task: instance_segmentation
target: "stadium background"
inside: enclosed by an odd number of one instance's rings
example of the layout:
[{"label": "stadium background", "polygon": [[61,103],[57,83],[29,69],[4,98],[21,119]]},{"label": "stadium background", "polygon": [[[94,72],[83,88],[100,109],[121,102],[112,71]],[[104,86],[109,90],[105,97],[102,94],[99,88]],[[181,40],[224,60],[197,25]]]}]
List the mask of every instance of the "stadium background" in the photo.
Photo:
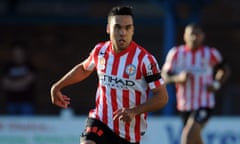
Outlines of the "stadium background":
[{"label": "stadium background", "polygon": [[[227,60],[232,70],[231,76],[229,80],[222,90],[217,93],[217,105],[215,115],[235,116],[239,116],[240,112],[239,98],[240,90],[240,79],[239,75],[240,69],[238,62],[239,55],[240,35],[240,2],[237,0],[146,0],[130,1],[124,0],[120,2],[108,0],[93,0],[91,1],[83,0],[0,0],[0,66],[2,66],[7,59],[9,54],[9,47],[15,41],[23,41],[27,42],[32,59],[37,68],[37,75],[36,106],[37,108],[36,115],[58,115],[61,109],[54,106],[50,103],[50,98],[49,93],[51,85],[71,68],[86,57],[95,44],[99,41],[103,41],[109,39],[105,31],[106,25],[106,17],[107,13],[111,7],[120,4],[125,4],[132,5],[136,14],[135,20],[136,28],[134,39],[154,54],[158,58],[160,66],[168,49],[174,45],[182,43],[182,35],[184,26],[189,22],[200,22],[205,30],[207,35],[206,43],[219,49]],[[90,78],[79,84],[73,85],[63,91],[72,97],[72,102],[71,106],[74,110],[76,115],[85,115],[94,103],[94,98],[96,85],[96,75],[92,75]],[[154,115],[175,115],[174,106],[174,98],[171,94],[170,103],[163,111],[155,112]],[[3,107],[5,103],[5,99],[2,95],[0,98],[0,113],[4,115]]]}]

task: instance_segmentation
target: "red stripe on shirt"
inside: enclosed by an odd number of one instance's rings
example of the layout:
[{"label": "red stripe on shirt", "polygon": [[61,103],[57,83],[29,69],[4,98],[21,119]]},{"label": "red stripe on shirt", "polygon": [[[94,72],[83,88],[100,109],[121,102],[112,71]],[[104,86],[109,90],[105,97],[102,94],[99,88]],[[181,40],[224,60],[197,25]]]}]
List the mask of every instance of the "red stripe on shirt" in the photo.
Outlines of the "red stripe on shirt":
[{"label": "red stripe on shirt", "polygon": [[141,74],[142,70],[141,72],[141,66],[143,58],[145,54],[145,53],[141,51],[138,57],[138,62],[139,62],[137,70],[136,79],[140,79],[142,75]]},{"label": "red stripe on shirt", "polygon": [[102,101],[103,105],[102,109],[103,107],[103,113],[102,118],[104,123],[107,124],[108,122],[108,118],[107,120],[108,114],[108,107],[106,93],[106,88],[104,87],[102,87],[102,92],[103,90],[102,94],[103,93]]},{"label": "red stripe on shirt", "polygon": [[115,57],[112,67],[113,65],[112,71],[112,75],[117,75],[118,70],[119,66],[118,68],[119,63],[120,59],[119,61],[120,57],[115,56]]},{"label": "red stripe on shirt", "polygon": [[[188,84],[184,83],[184,86],[180,88],[183,89],[184,92],[183,95],[184,98],[182,99],[187,100],[187,89],[186,85]],[[183,55],[184,61],[186,58],[187,52],[185,47],[185,51],[183,53],[184,57]],[[188,103],[187,105],[188,101],[185,101],[185,105],[183,106],[185,110],[186,108],[187,110],[187,107]],[[179,50],[178,53],[179,55]]]},{"label": "red stripe on shirt", "polygon": [[[207,91],[206,94],[207,94],[206,98],[207,104],[207,106],[210,106],[210,92]],[[213,77],[209,76],[208,75],[208,79],[211,79]]]},{"label": "red stripe on shirt", "polygon": [[[201,106],[202,104],[203,89],[203,85],[204,85],[203,81],[203,77],[201,75],[199,79],[199,83],[198,98],[198,106]],[[203,47],[201,50],[201,58],[204,59],[205,57],[205,51]],[[200,65],[201,65],[202,68],[204,65],[203,61]]]},{"label": "red stripe on shirt", "polygon": [[[137,142],[138,140],[139,142],[141,133],[140,128],[140,115],[137,115],[135,121],[135,129],[134,127],[135,133],[135,138]],[[136,99],[136,105],[140,105],[141,103],[141,93],[139,91],[135,91],[136,97],[135,101]]]},{"label": "red stripe on shirt", "polygon": [[[130,102],[129,97],[129,91],[127,90],[123,90],[123,95],[122,93],[123,98],[122,96],[123,104],[123,108],[129,108],[129,100]],[[125,138],[128,140],[130,140],[130,133],[129,129],[130,127],[129,123],[125,123],[125,131],[126,133]]]},{"label": "red stripe on shirt", "polygon": [[210,63],[213,65],[214,65],[219,62],[218,61],[218,60],[216,56],[214,55],[215,49],[211,48],[213,49],[210,49],[210,57],[211,55],[210,59]]},{"label": "red stripe on shirt", "polygon": [[[116,89],[111,89],[111,94],[112,108],[113,112],[117,111],[118,109],[117,98],[117,94]],[[113,120],[113,128],[116,134],[119,134],[119,120],[115,120],[114,122]]]},{"label": "red stripe on shirt", "polygon": [[[98,91],[97,95],[98,93],[96,100],[96,105],[99,105],[100,101],[100,97],[101,97]],[[96,119],[99,119],[100,118],[98,113],[99,111],[98,107],[96,107]],[[98,87],[100,87],[99,84]]]}]

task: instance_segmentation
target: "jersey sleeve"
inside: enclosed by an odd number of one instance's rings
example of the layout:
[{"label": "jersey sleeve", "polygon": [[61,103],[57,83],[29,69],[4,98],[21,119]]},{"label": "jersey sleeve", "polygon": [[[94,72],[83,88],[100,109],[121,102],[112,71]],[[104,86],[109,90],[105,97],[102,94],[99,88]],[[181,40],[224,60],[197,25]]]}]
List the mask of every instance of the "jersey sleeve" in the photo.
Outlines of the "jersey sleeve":
[{"label": "jersey sleeve", "polygon": [[171,49],[170,49],[166,57],[166,59],[163,65],[162,70],[169,72],[174,72],[175,70],[174,71],[175,67],[175,61],[177,54],[177,48],[175,47]]},{"label": "jersey sleeve", "polygon": [[94,48],[94,50],[93,48],[88,57],[89,58],[86,58],[83,62],[84,69],[91,71],[91,70],[95,69],[96,66],[94,56],[95,58],[96,53],[96,49],[98,46],[97,44]]},{"label": "jersey sleeve", "polygon": [[222,56],[219,51],[215,48],[211,48],[211,64],[215,66],[216,65],[222,62],[223,60]]},{"label": "jersey sleeve", "polygon": [[142,71],[145,79],[150,89],[152,89],[162,85],[164,83],[162,79],[160,74],[160,70],[157,60],[151,55],[147,55],[143,60]]}]

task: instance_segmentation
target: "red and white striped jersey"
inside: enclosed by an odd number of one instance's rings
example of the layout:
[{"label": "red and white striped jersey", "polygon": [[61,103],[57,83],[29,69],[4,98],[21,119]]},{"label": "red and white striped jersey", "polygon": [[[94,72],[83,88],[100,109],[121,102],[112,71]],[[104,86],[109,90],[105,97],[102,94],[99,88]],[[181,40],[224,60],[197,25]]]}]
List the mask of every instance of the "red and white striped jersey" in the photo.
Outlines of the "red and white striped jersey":
[{"label": "red and white striped jersey", "polygon": [[[160,76],[160,71],[158,64],[154,56],[153,56],[143,48],[134,42],[132,41],[129,47],[125,50],[119,53],[115,53],[112,48],[112,45],[110,41],[105,42],[97,44],[90,54],[90,55],[84,62],[84,68],[88,70],[96,69],[97,71],[99,81],[98,88],[96,94],[96,108],[89,112],[89,117],[96,118],[100,120],[104,123],[108,125],[115,133],[131,142],[139,142],[141,137],[141,133],[145,131],[147,126],[146,121],[147,113],[136,116],[134,120],[131,121],[131,123],[126,123],[120,120],[113,121],[113,112],[121,108],[129,108],[143,103],[147,101],[149,90],[160,86],[163,82]],[[146,77],[152,76],[158,74],[159,76],[157,79],[146,79]]]},{"label": "red and white striped jersey", "polygon": [[214,107],[215,103],[214,93],[207,91],[207,84],[212,84],[213,78],[214,66],[222,61],[222,57],[218,50],[214,48],[210,48],[206,46],[199,48],[195,50],[191,50],[184,45],[180,45],[182,46],[172,48],[167,55],[166,61],[162,69],[169,72],[177,74],[182,71],[188,71],[191,75],[190,80],[189,78],[185,84],[176,84],[177,109],[180,111],[196,110],[200,107],[206,107],[210,108]]}]

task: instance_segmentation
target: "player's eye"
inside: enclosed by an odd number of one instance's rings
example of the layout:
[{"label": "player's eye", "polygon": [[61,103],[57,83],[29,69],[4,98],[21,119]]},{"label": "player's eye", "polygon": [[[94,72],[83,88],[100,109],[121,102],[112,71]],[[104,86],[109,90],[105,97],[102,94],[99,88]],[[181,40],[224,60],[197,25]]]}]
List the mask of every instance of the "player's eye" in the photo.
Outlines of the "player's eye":
[{"label": "player's eye", "polygon": [[126,30],[128,30],[132,28],[132,25],[128,25],[127,27],[126,25]]},{"label": "player's eye", "polygon": [[121,28],[121,26],[119,25],[115,25],[115,28],[118,30],[122,29]]}]

